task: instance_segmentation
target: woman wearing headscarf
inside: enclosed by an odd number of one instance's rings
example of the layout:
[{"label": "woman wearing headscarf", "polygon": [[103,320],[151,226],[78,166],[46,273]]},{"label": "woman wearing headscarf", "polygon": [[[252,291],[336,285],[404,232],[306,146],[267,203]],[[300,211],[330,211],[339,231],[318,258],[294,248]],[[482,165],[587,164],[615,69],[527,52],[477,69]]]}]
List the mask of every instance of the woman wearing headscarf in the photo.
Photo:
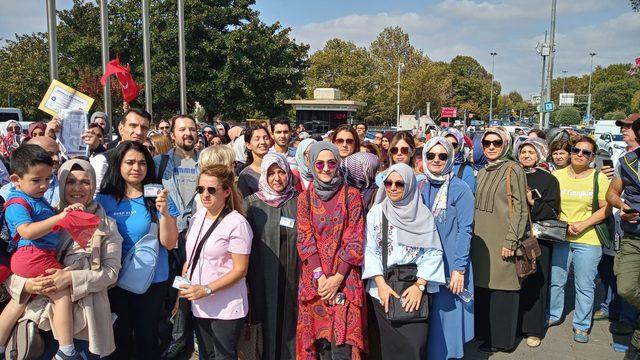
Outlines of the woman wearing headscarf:
[{"label": "woman wearing headscarf", "polygon": [[295,159],[298,167],[292,171],[293,175],[297,180],[294,185],[299,193],[307,190],[313,181],[313,175],[312,170],[313,164],[310,164],[309,157],[309,153],[311,145],[317,142],[316,140],[309,138],[301,141],[296,150]]},{"label": "woman wearing headscarf", "polygon": [[466,144],[464,136],[458,129],[450,127],[442,130],[439,136],[445,137],[451,144],[455,153],[453,169],[453,174],[465,182],[473,192],[475,191],[476,183],[475,175],[472,166],[466,163],[465,158],[465,152]]},{"label": "woman wearing headscarf", "polygon": [[214,135],[217,135],[217,131],[213,126],[209,125],[205,125],[202,129],[202,133],[204,137],[205,145],[205,147],[208,147],[212,142]]},{"label": "woman wearing headscarf", "polygon": [[250,298],[251,320],[261,324],[263,332],[263,339],[262,359],[294,359],[297,315],[297,287],[300,266],[296,250],[297,225],[295,220],[297,216],[297,194],[293,186],[293,178],[286,158],[281,153],[267,153],[261,165],[261,176],[259,182],[259,190],[245,199],[248,220],[254,235],[248,275]]},{"label": "woman wearing headscarf", "polygon": [[[78,203],[83,203],[86,212],[96,215],[101,219],[98,229],[94,232],[84,248],[72,240],[71,235],[66,231],[61,231],[58,255],[65,266],[64,270],[56,270],[47,276],[29,279],[12,275],[6,284],[13,297],[21,302],[30,300],[23,317],[34,321],[40,329],[51,330],[52,304],[45,296],[38,296],[31,299],[31,294],[43,294],[69,287],[73,302],[74,340],[77,350],[88,359],[98,359],[112,353],[115,348],[111,310],[107,291],[118,280],[118,273],[121,267],[121,250],[122,238],[119,234],[115,220],[107,216],[101,205],[92,198],[96,187],[95,172],[87,160],[71,159],[61,165],[58,171],[60,187],[60,209]],[[45,351],[41,358],[50,360],[55,355],[58,345],[52,334],[44,333]]]},{"label": "woman wearing headscarf", "polygon": [[523,239],[528,220],[528,209],[526,193],[526,178],[523,169],[507,157],[511,144],[511,137],[504,127],[489,127],[482,138],[482,145],[488,164],[478,172],[474,218],[475,226],[471,249],[471,258],[474,266],[475,296],[475,320],[477,337],[484,342],[479,350],[487,352],[508,351],[515,347],[518,313],[520,282],[516,272],[514,257],[518,242]]},{"label": "woman wearing headscarf", "polygon": [[464,344],[474,339],[474,301],[465,302],[458,295],[464,290],[473,292],[473,270],[469,254],[471,240],[473,229],[473,208],[474,198],[471,190],[465,182],[454,174],[454,165],[456,152],[450,142],[445,137],[432,137],[423,148],[424,169],[427,179],[422,188],[422,196],[435,219],[435,223],[444,251],[444,271],[449,283],[440,287],[439,291],[433,295],[431,311],[430,329],[428,339],[428,359],[458,359],[464,357]]},{"label": "woman wearing headscarf", "polygon": [[313,167],[313,186],[298,197],[298,231],[297,248],[302,264],[298,296],[298,314],[296,348],[296,357],[306,359],[324,358],[343,359],[358,359],[366,348],[365,337],[367,323],[363,284],[361,278],[361,267],[364,255],[364,223],[362,201],[358,190],[345,184],[339,170],[340,154],[336,145],[323,141],[312,145],[310,151],[310,162]]},{"label": "woman wearing headscarf", "polygon": [[[529,137],[517,143],[514,149],[518,155],[520,165],[526,174],[527,184],[527,202],[529,206],[532,222],[558,218],[560,207],[560,190],[558,180],[547,171],[538,165],[548,157],[548,147],[546,141],[540,138]],[[527,346],[538,347],[545,334],[547,306],[549,300],[548,291],[550,282],[552,243],[544,240],[538,240],[541,251],[541,255],[537,259],[537,269],[535,273],[529,276],[521,283],[520,298],[520,314],[521,332],[526,339]]]},{"label": "woman wearing headscarf", "polygon": [[480,136],[476,136],[473,140],[472,158],[473,162],[472,164],[474,172],[475,177],[481,168],[482,169],[488,162],[483,150],[482,143],[482,139]]},{"label": "woman wearing headscarf", "polygon": [[29,138],[33,138],[39,136],[44,136],[45,134],[46,128],[46,124],[42,122],[34,122],[29,125],[28,130],[28,134],[27,134]]},{"label": "woman wearing headscarf", "polygon": [[[427,343],[429,323],[424,321],[400,324],[390,322],[386,315],[389,308],[390,297],[401,298],[405,311],[410,312],[418,310],[420,306],[426,306],[421,303],[423,297],[428,295],[424,292],[434,293],[439,291],[439,285],[445,284],[444,266],[440,241],[432,214],[422,200],[412,167],[400,162],[390,167],[384,180],[387,195],[382,202],[372,207],[367,216],[365,257],[363,269],[363,279],[372,279],[367,286],[368,293],[371,297],[380,334],[381,352],[382,359],[427,359]],[[402,293],[397,293],[385,282],[382,250],[382,246],[385,218],[388,227],[387,240],[387,268],[397,265],[415,264],[417,268],[415,284],[409,287]]]},{"label": "woman wearing headscarf", "polygon": [[346,180],[349,186],[352,186],[361,191],[363,206],[365,210],[365,215],[373,205],[373,201],[378,187],[375,182],[375,178],[380,164],[379,158],[376,154],[357,152],[345,158],[343,165]]},{"label": "woman wearing headscarf", "polygon": [[216,123],[215,128],[217,132],[222,138],[222,143],[226,145],[226,144],[230,144],[231,140],[228,133],[230,128],[229,124],[226,122],[222,122],[220,121]]}]

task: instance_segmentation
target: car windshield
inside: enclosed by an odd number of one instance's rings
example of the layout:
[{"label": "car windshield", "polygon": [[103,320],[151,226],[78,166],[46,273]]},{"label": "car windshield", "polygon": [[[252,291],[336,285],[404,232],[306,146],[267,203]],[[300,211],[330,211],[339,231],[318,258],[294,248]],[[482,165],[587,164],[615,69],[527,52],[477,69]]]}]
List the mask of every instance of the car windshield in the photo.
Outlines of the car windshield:
[{"label": "car windshield", "polygon": [[623,135],[621,134],[614,134],[616,135],[612,135],[613,141],[623,141]]}]

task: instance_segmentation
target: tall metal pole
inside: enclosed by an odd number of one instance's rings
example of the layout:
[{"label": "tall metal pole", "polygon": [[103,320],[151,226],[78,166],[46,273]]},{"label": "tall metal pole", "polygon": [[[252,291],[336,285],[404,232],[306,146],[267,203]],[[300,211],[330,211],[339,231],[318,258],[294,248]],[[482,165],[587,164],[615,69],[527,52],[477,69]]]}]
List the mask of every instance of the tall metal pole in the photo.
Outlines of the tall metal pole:
[{"label": "tall metal pole", "polygon": [[566,86],[566,75],[568,71],[566,70],[562,70],[563,76],[563,91],[561,92],[565,93],[566,88],[565,84]]},{"label": "tall metal pole", "polygon": [[58,79],[58,62],[57,39],[56,26],[57,22],[56,5],[55,0],[47,0],[47,21],[48,31],[49,51],[50,73],[50,80]]},{"label": "tall metal pole", "polygon": [[[550,35],[550,49],[549,60],[547,66],[547,78],[546,97],[545,95],[546,101],[551,101],[551,93],[553,74],[553,69],[555,46],[555,36],[556,14],[556,0],[552,0],[551,22]],[[545,113],[544,129],[548,128],[550,121],[550,113]]]},{"label": "tall metal pole", "polygon": [[544,124],[544,116],[543,107],[545,88],[545,80],[546,62],[545,47],[547,43],[547,36],[549,32],[545,31],[545,37],[543,45],[541,49],[541,54],[543,59],[542,62],[541,88],[540,92],[539,117],[539,125],[540,129],[545,129]]},{"label": "tall metal pole", "polygon": [[490,107],[489,122],[493,121],[492,120],[493,108],[493,89],[495,65],[494,61],[495,57],[498,54],[495,52],[491,52],[490,54],[492,57],[492,69],[491,74],[490,95]]},{"label": "tall metal pole", "polygon": [[[100,0],[101,29],[102,65],[104,75],[109,59],[109,47],[108,18],[108,0]],[[111,89],[110,78],[108,78],[103,89],[104,105],[104,111],[109,117],[108,121],[112,122],[113,117],[111,99]],[[111,134],[107,134],[110,141],[111,139]],[[109,130],[113,128],[113,126],[109,126]]]},{"label": "tall metal pole", "polygon": [[186,114],[187,112],[186,80],[185,46],[184,21],[184,0],[177,0],[178,14],[178,23],[179,37],[178,41],[179,49],[179,62],[180,84],[180,96],[181,114]]},{"label": "tall metal pole", "polygon": [[144,70],[145,92],[145,109],[152,115],[152,100],[151,77],[151,67],[150,44],[149,21],[149,0],[142,0],[143,40],[143,52]]},{"label": "tall metal pole", "polygon": [[591,97],[591,86],[592,82],[593,64],[593,57],[598,54],[594,53],[588,53],[591,57],[591,64],[589,76],[588,95],[587,111],[588,121],[591,121],[591,102],[592,104]]},{"label": "tall metal pole", "polygon": [[403,66],[405,65],[401,62],[398,63],[397,84],[397,119],[396,126],[399,126],[400,122],[400,84],[401,70]]}]

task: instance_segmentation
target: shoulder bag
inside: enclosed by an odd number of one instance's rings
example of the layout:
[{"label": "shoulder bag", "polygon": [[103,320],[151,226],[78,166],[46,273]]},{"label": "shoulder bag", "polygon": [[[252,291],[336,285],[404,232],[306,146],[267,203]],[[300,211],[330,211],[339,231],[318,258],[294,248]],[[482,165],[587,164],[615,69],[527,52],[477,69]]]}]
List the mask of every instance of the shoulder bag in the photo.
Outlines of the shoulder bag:
[{"label": "shoulder bag", "polygon": [[[187,264],[187,271],[189,271],[189,275],[188,279],[191,281],[194,270],[201,255],[202,250],[205,244],[212,233],[215,229],[226,216],[231,212],[229,208],[225,207],[200,240],[198,242],[199,232],[196,238],[196,243],[192,254]],[[203,217],[203,225],[205,220]],[[203,229],[201,227],[200,231]]]},{"label": "shoulder bag", "polygon": [[[608,248],[611,248],[615,238],[615,221],[614,216],[610,215],[602,222],[593,226],[602,245]],[[600,209],[598,198],[599,188],[598,179],[599,175],[599,171],[595,170],[593,187],[592,208],[592,213],[594,213]]]},{"label": "shoulder bag", "polygon": [[144,294],[150,286],[154,277],[156,268],[158,263],[159,251],[158,224],[151,222],[149,233],[145,235],[128,251],[123,260],[117,284],[118,287],[136,294]]},{"label": "shoulder bag", "polygon": [[[536,260],[541,254],[541,250],[537,241],[533,235],[533,231],[529,231],[529,236],[519,241],[515,252],[515,261],[516,273],[519,279],[522,280],[528,276],[536,272],[537,266]],[[509,218],[511,218],[513,214],[513,196],[511,188],[511,170],[513,165],[509,164],[506,175],[506,186],[508,201],[508,208]],[[530,213],[527,205],[528,220],[530,228],[533,228]]]},{"label": "shoulder bag", "polygon": [[39,359],[44,352],[44,342],[38,328],[34,322],[30,320],[24,319],[17,322],[11,333],[10,337],[6,345],[5,355],[5,359],[10,360],[35,359]]},{"label": "shoulder bag", "polygon": [[[384,278],[386,283],[400,296],[409,287],[414,285],[417,280],[417,265],[413,264],[393,265],[387,269],[388,247],[388,220],[383,212],[382,227],[382,259]],[[422,296],[420,305],[417,311],[410,312],[406,312],[402,305],[402,298],[399,299],[393,296],[389,297],[388,311],[386,314],[387,319],[393,323],[403,323],[426,322],[429,315],[429,308],[428,295],[425,291]]]}]

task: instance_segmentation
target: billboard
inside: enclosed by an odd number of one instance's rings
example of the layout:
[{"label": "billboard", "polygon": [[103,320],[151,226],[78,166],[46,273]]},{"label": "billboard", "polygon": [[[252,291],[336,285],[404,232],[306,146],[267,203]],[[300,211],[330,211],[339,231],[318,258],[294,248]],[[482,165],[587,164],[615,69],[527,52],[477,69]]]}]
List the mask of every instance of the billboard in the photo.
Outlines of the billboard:
[{"label": "billboard", "polygon": [[441,118],[453,118],[457,117],[457,109],[454,107],[443,107],[441,111]]},{"label": "billboard", "polygon": [[575,93],[560,93],[559,96],[559,106],[573,106],[575,102]]}]

